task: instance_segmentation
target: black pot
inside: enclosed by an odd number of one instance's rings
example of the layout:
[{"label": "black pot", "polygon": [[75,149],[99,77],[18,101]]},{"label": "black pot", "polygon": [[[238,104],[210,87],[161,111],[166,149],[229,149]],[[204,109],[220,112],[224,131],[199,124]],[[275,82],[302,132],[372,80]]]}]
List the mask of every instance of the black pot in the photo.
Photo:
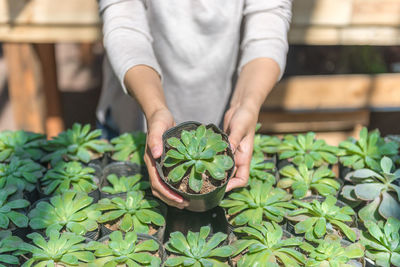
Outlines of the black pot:
[{"label": "black pot", "polygon": [[375,267],[379,265],[376,265],[374,261],[370,259],[365,257],[365,267]]},{"label": "black pot", "polygon": [[[163,153],[161,157],[156,161],[156,168],[161,178],[169,188],[175,192],[180,195],[190,203],[186,208],[188,210],[198,212],[203,212],[211,209],[219,205],[220,201],[222,200],[225,193],[226,187],[229,180],[233,175],[235,165],[229,170],[226,181],[214,190],[205,194],[194,194],[181,191],[170,184],[167,179],[164,175],[163,168],[163,162],[165,157],[165,153],[170,147],[166,141],[168,139],[172,137],[180,138],[180,135],[183,130],[187,130],[188,131],[197,129],[197,127],[201,125],[201,123],[188,121],[180,124],[166,131],[163,135]],[[205,126],[208,130],[210,128],[215,132],[222,135],[222,137],[228,144],[227,153],[234,161],[234,157],[231,149],[229,140],[227,135],[214,125],[210,124]]]}]

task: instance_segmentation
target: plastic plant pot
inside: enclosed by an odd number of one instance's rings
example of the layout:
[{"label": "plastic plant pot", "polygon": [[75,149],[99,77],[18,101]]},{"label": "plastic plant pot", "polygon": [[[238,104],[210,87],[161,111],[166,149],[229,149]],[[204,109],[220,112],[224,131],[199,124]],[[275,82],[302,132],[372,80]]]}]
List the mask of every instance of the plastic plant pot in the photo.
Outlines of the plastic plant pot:
[{"label": "plastic plant pot", "polygon": [[[197,127],[201,125],[201,123],[189,121],[180,124],[166,131],[163,135],[163,153],[161,157],[156,161],[156,168],[160,177],[163,181],[169,188],[175,192],[180,195],[190,203],[185,209],[196,212],[204,212],[218,206],[220,202],[223,198],[225,193],[226,187],[228,182],[233,175],[235,164],[233,164],[232,168],[227,171],[227,176],[226,180],[212,191],[204,194],[195,194],[181,191],[169,183],[167,177],[165,177],[164,172],[163,163],[165,156],[166,151],[171,148],[166,140],[172,137],[176,137],[180,140],[181,132],[185,130],[189,131],[197,129]],[[228,137],[225,133],[221,131],[218,127],[213,124],[209,124],[205,126],[208,129],[212,129],[216,133],[220,134],[225,142],[227,142],[228,146],[226,150],[228,156],[234,160],[234,158]]]}]

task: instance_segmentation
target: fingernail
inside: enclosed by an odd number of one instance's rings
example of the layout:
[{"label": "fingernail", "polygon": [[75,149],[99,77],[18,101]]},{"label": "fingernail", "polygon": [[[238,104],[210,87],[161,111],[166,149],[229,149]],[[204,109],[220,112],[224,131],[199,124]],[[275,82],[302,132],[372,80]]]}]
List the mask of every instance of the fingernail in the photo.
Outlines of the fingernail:
[{"label": "fingernail", "polygon": [[153,147],[151,150],[152,155],[155,159],[156,158],[160,157],[160,151],[158,147]]}]

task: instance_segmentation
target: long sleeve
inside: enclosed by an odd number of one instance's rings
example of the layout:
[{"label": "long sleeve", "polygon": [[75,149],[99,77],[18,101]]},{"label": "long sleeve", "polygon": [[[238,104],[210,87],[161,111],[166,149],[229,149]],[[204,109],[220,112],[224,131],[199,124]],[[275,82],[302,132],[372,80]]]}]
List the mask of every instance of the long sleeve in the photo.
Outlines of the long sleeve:
[{"label": "long sleeve", "polygon": [[161,70],[154,53],[152,45],[152,37],[146,15],[146,9],[142,0],[100,0],[99,3],[100,14],[103,21],[103,41],[108,58],[113,68],[115,73],[119,80],[125,93],[127,92],[123,82],[126,72],[131,68],[138,65],[146,65],[152,68],[161,76]]},{"label": "long sleeve", "polygon": [[284,72],[286,61],[286,57],[288,49],[287,32],[288,32],[291,19],[291,10],[292,0],[245,0],[245,4],[243,12],[244,20],[244,25],[241,46],[241,56],[238,69],[240,71],[245,64],[256,58],[270,58],[277,62],[280,68],[280,79]]}]

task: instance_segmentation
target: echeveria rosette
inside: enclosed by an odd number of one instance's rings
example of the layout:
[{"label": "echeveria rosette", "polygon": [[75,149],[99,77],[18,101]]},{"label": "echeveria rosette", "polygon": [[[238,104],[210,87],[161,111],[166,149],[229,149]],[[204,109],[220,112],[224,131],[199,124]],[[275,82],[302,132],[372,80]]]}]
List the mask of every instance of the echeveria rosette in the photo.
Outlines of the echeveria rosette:
[{"label": "echeveria rosette", "polygon": [[249,189],[241,188],[229,194],[225,199],[221,201],[220,206],[226,208],[228,214],[232,216],[231,223],[235,225],[243,225],[249,223],[259,224],[265,219],[277,222],[282,222],[289,209],[293,209],[297,207],[289,202],[291,195],[279,188],[274,188],[271,183],[258,181],[251,181]]},{"label": "echeveria rosette", "polygon": [[8,200],[9,196],[12,196],[18,189],[14,186],[8,186],[0,190],[0,229],[10,229],[10,220],[16,227],[23,228],[28,226],[28,217],[24,214],[17,210],[26,208],[30,205],[29,201],[22,199]]},{"label": "echeveria rosette", "polygon": [[0,231],[0,267],[4,267],[14,265],[20,266],[20,264],[18,256],[24,253],[20,250],[21,248],[21,244],[23,244],[23,242],[19,237],[13,236],[12,235],[11,231]]},{"label": "echeveria rosette", "polygon": [[315,240],[317,247],[312,246],[308,243],[304,243],[299,247],[308,253],[308,258],[305,265],[307,267],[333,266],[342,267],[350,267],[359,266],[359,264],[356,265],[352,264],[352,261],[356,261],[364,256],[364,247],[359,243],[353,243],[346,246],[342,246],[340,237],[336,236],[335,238],[330,238],[329,239],[327,235],[325,239]]},{"label": "echeveria rosette", "polygon": [[292,200],[293,203],[298,206],[299,209],[289,212],[287,218],[291,221],[295,221],[299,222],[295,226],[295,233],[300,234],[305,233],[305,239],[312,241],[321,238],[328,232],[326,231],[333,232],[335,230],[342,233],[350,240],[354,242],[357,239],[356,232],[347,225],[346,222],[353,222],[355,213],[353,209],[348,206],[340,207],[336,205],[337,199],[334,197],[329,195],[322,203],[315,199],[310,203],[299,200]]},{"label": "echeveria rosette", "polygon": [[167,179],[174,183],[181,181],[185,174],[189,171],[189,187],[196,192],[200,192],[203,184],[203,175],[208,174],[213,178],[217,180],[222,180],[226,178],[226,171],[233,167],[233,162],[232,158],[226,155],[222,154],[228,147],[228,144],[222,138],[220,134],[214,133],[212,129],[206,129],[205,125],[200,125],[196,130],[190,131],[183,130],[181,133],[181,139],[174,137],[167,139],[167,143],[172,148],[167,151],[166,156],[163,162],[164,167],[169,168],[173,168],[169,171]]},{"label": "echeveria rosette", "polygon": [[279,148],[279,159],[291,159],[291,162],[297,165],[304,164],[310,169],[314,167],[318,167],[322,165],[335,164],[338,162],[338,157],[339,149],[334,146],[327,145],[325,141],[321,139],[315,140],[315,133],[309,131],[306,135],[300,134],[296,136],[292,135],[286,135],[283,140]]},{"label": "echeveria rosette", "polygon": [[366,257],[374,261],[377,266],[389,267],[392,266],[400,266],[400,221],[392,217],[389,217],[386,222],[382,221],[376,223],[372,221],[368,221],[364,222],[365,228],[366,226],[366,231],[362,231],[360,242],[365,246],[366,252]]},{"label": "echeveria rosette", "polygon": [[126,194],[126,198],[116,197],[109,199],[101,199],[96,205],[96,209],[104,212],[98,219],[98,223],[103,223],[112,222],[116,220],[120,220],[119,226],[119,230],[126,232],[133,230],[139,233],[149,233],[150,227],[152,225],[159,227],[165,226],[165,220],[160,210],[160,206],[159,202],[153,199],[145,198],[145,193],[142,191],[131,191]]},{"label": "echeveria rosette", "polygon": [[89,193],[97,189],[97,186],[94,180],[94,175],[95,171],[93,168],[84,166],[79,162],[66,162],[62,161],[57,164],[54,168],[49,170],[40,181],[45,195],[56,194],[60,194],[66,191],[71,189],[75,191]]},{"label": "echeveria rosette", "polygon": [[100,155],[108,151],[112,151],[112,146],[105,140],[98,139],[102,134],[100,129],[90,131],[90,124],[82,125],[75,122],[71,129],[62,132],[47,143],[44,148],[50,152],[40,160],[43,162],[50,162],[53,167],[59,162],[63,160],[76,161],[87,163],[96,155]]},{"label": "echeveria rosette", "polygon": [[394,166],[392,160],[387,157],[383,157],[380,162],[380,171],[374,171],[370,169],[360,169],[355,171],[352,176],[347,178],[355,185],[348,185],[344,186],[342,194],[345,198],[351,201],[365,201],[369,202],[358,212],[359,216],[363,221],[370,220],[376,221],[382,218],[394,217],[400,220],[400,187],[394,182],[400,178],[400,169],[393,171]]},{"label": "echeveria rosette", "polygon": [[119,161],[129,161],[136,164],[141,165],[145,163],[143,159],[145,150],[146,140],[146,134],[142,132],[133,132],[131,133],[125,133],[119,136],[112,139],[110,143],[114,146],[113,151],[112,159]]},{"label": "echeveria rosette", "polygon": [[150,188],[150,183],[147,181],[143,181],[142,179],[142,175],[138,174],[130,176],[123,176],[119,177],[115,174],[111,174],[106,177],[109,184],[108,186],[105,186],[101,188],[102,191],[109,194],[114,194],[125,193],[130,191],[145,190],[149,188]]},{"label": "echeveria rosette", "polygon": [[349,140],[343,141],[339,144],[339,148],[341,148],[340,162],[345,166],[351,168],[355,170],[365,168],[369,168],[375,170],[380,170],[379,161],[383,156],[393,156],[397,155],[399,146],[396,142],[385,142],[383,138],[380,136],[380,132],[377,130],[372,131],[368,133],[368,129],[364,127],[360,132],[358,141],[353,138],[349,138]]},{"label": "echeveria rosette", "polygon": [[96,210],[92,204],[93,200],[94,199],[81,192],[67,191],[62,194],[51,197],[49,202],[44,200],[37,203],[36,207],[29,212],[28,216],[30,220],[29,224],[32,229],[45,229],[47,233],[51,232],[53,230],[60,231],[64,229],[79,235],[83,235],[90,231],[94,231],[98,229],[97,218],[101,215],[100,211]]},{"label": "echeveria rosette", "polygon": [[295,199],[300,199],[305,197],[311,195],[311,193],[318,194],[324,196],[332,195],[336,195],[336,194],[340,188],[340,183],[334,178],[336,177],[335,173],[326,166],[322,166],[317,169],[309,170],[305,164],[300,164],[297,168],[293,165],[288,165],[284,167],[280,170],[281,178],[277,185],[280,188],[291,188],[292,194]]},{"label": "echeveria rosette", "polygon": [[14,157],[7,163],[0,163],[0,188],[6,186],[16,186],[20,192],[25,191],[32,192],[36,188],[36,184],[39,178],[43,177],[44,167],[37,163],[29,159],[22,159]]},{"label": "echeveria rosette", "polygon": [[250,168],[250,179],[256,179],[269,182],[275,184],[276,180],[274,175],[273,174],[276,168],[274,163],[270,161],[265,161],[264,156],[264,155],[260,153],[255,153],[257,154],[253,154],[251,161]]},{"label": "echeveria rosette", "polygon": [[226,240],[227,235],[220,232],[216,233],[209,237],[210,231],[210,227],[208,226],[201,227],[200,232],[193,232],[189,231],[186,237],[180,232],[173,232],[165,246],[166,249],[173,254],[165,261],[165,266],[175,266],[179,267],[188,266],[196,267],[203,266],[228,267],[229,265],[220,260],[228,258],[234,251],[234,247],[227,245],[222,247],[221,244]]},{"label": "echeveria rosette", "polygon": [[16,131],[4,131],[0,133],[0,162],[6,161],[13,157],[28,158],[34,160],[40,160],[45,153],[41,148],[46,141],[46,136],[43,134],[28,132],[21,130]]},{"label": "echeveria rosette", "polygon": [[159,245],[155,240],[149,239],[141,241],[135,232],[127,232],[124,237],[122,231],[115,231],[110,234],[108,242],[103,243],[92,241],[87,245],[86,249],[94,252],[95,259],[90,266],[146,266],[157,267],[161,266],[161,260],[155,255],[151,255],[158,251]]},{"label": "echeveria rosette", "polygon": [[281,143],[281,141],[278,137],[259,134],[256,134],[254,138],[253,151],[253,153],[260,153],[260,152],[264,154],[274,154],[278,152],[278,149]]},{"label": "echeveria rosette", "polygon": [[37,233],[31,233],[26,236],[32,240],[32,244],[23,244],[23,249],[29,251],[31,254],[29,258],[21,267],[40,266],[81,266],[87,263],[93,262],[94,256],[92,252],[86,250],[85,238],[70,232],[59,233],[58,231],[51,231],[48,235],[48,239]]},{"label": "echeveria rosette", "polygon": [[283,266],[292,267],[302,266],[306,259],[304,255],[296,249],[303,244],[302,240],[299,238],[283,238],[283,231],[281,227],[274,222],[263,222],[260,224],[251,224],[248,226],[236,228],[234,231],[239,234],[239,239],[232,244],[235,248],[235,253],[231,256],[234,257],[239,254],[243,254],[237,264],[238,267],[253,266],[257,266],[262,263],[268,263],[268,266],[275,267]]}]

